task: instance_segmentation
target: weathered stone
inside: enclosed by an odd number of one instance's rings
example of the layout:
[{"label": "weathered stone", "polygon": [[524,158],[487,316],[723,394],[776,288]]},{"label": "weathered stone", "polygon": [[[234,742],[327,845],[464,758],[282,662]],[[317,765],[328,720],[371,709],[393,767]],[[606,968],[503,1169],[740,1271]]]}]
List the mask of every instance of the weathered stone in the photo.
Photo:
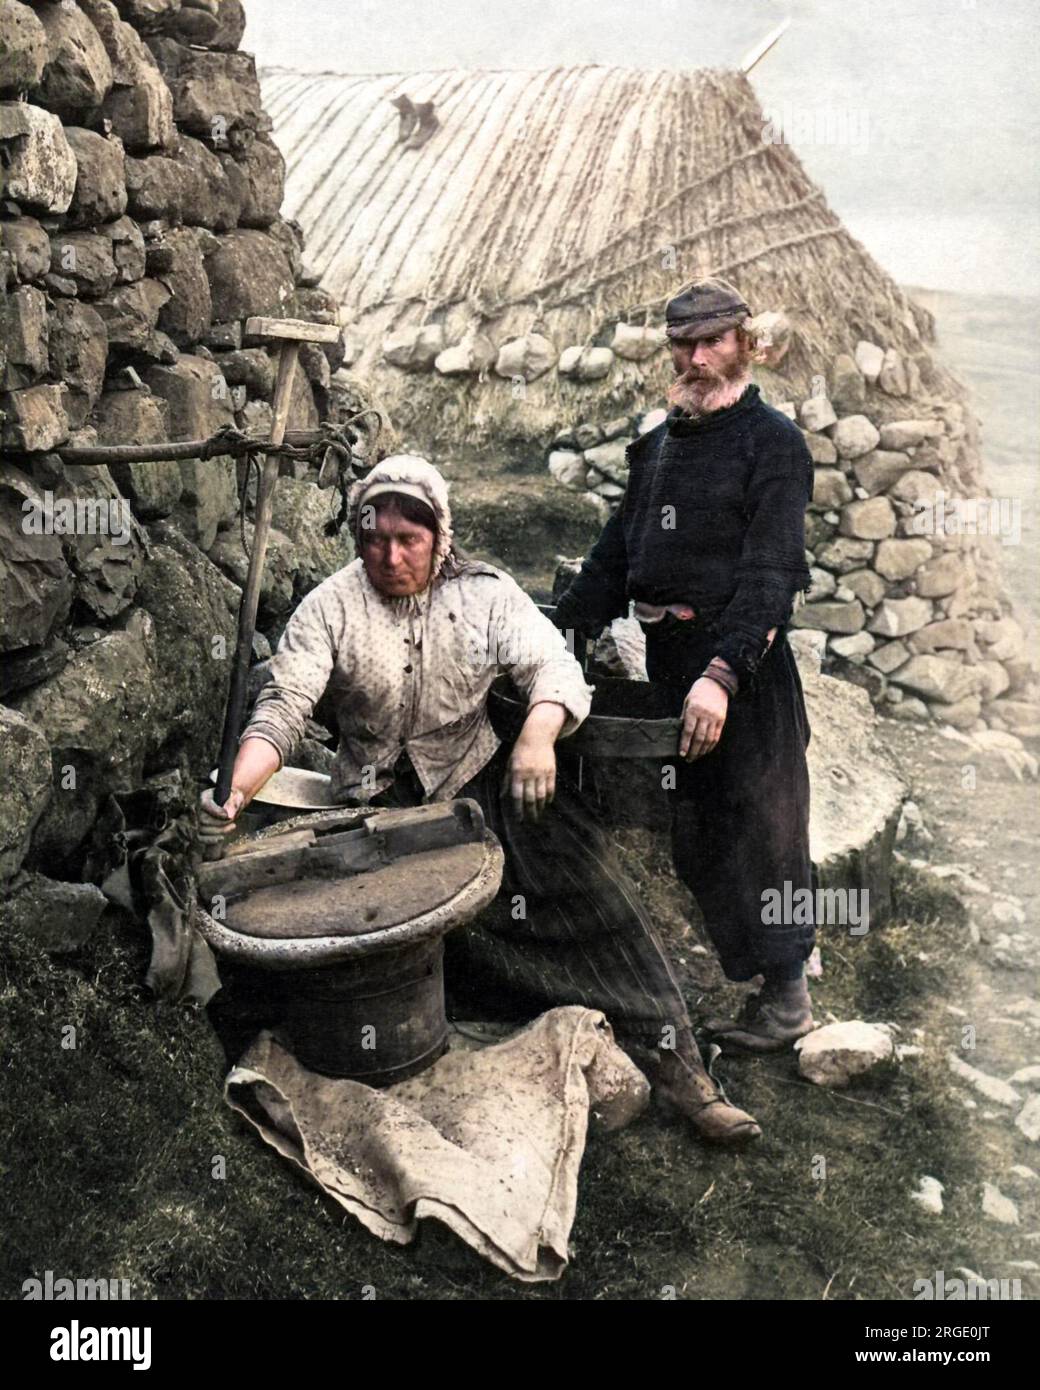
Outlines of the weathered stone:
[{"label": "weathered stone", "polygon": [[862,411],[866,398],[865,380],[862,373],[852,357],[846,354],[840,354],[835,358],[831,371],[831,383],[830,398],[836,410],[842,415],[851,415]]},{"label": "weathered stone", "polygon": [[906,396],[909,390],[909,380],[907,368],[902,357],[895,349],[890,348],[885,351],[882,367],[878,379],[878,387],[887,394],[895,396]]},{"label": "weathered stone", "polygon": [[887,580],[895,582],[909,578],[922,565],[930,558],[932,551],[930,543],[923,539],[886,539],[879,544],[874,560],[874,569]]},{"label": "weathered stone", "polygon": [[[168,437],[166,401],[144,390],[105,392],[101,397],[96,414],[99,444],[142,444],[167,442]],[[123,462],[110,465],[110,471],[120,490],[131,501],[135,515],[146,522],[171,514],[182,493],[181,467],[176,460],[151,462]]]},{"label": "weathered stone", "polygon": [[896,514],[886,496],[849,502],[842,510],[840,528],[842,534],[855,539],[876,540],[893,535],[896,528]]},{"label": "weathered stone", "polygon": [[133,601],[141,569],[142,549],[140,534],[134,524],[129,505],[121,496],[106,466],[66,465],[64,481],[55,488],[56,508],[59,501],[68,501],[76,510],[76,528],[73,535],[65,537],[65,551],[76,579],[76,599],[83,604],[100,620],[109,620],[117,616]]},{"label": "weathered stone", "polygon": [[981,698],[977,695],[970,695],[952,703],[933,702],[928,706],[932,715],[940,721],[962,730],[972,729],[980,717],[982,705]]},{"label": "weathered stone", "polygon": [[93,883],[60,882],[35,873],[25,873],[11,884],[6,907],[9,921],[48,953],[61,954],[78,950],[89,941],[107,904],[104,894]]},{"label": "weathered stone", "polygon": [[113,255],[113,243],[110,237],[101,233],[78,231],[59,231],[51,237],[51,268],[53,273],[70,278],[77,292],[87,298],[95,299],[109,292],[118,281],[120,272]]},{"label": "weathered stone", "polygon": [[130,283],[145,277],[146,261],[144,238],[136,222],[128,216],[124,216],[106,225],[104,229],[112,242],[112,258],[117,267],[119,283]]},{"label": "weathered stone", "polygon": [[218,367],[213,361],[182,353],[174,365],[148,367],[144,379],[155,394],[168,402],[168,427],[171,440],[190,440],[207,438],[233,419],[228,390]]},{"label": "weathered stone", "polygon": [[976,625],[976,633],[978,638],[988,649],[986,653],[987,658],[1000,661],[1014,661],[1021,657],[1025,646],[1025,636],[1020,625],[1013,618],[1002,618],[998,620],[979,620]]},{"label": "weathered stone", "polygon": [[0,339],[6,347],[6,366],[0,374],[0,389],[11,390],[31,386],[47,373],[49,357],[49,327],[46,298],[40,289],[24,284],[0,302]]},{"label": "weathered stone", "polygon": [[171,18],[166,26],[166,32],[177,36],[177,38],[194,45],[208,45],[216,34],[219,26],[214,3],[213,12],[203,4],[196,6],[187,1]]},{"label": "weathered stone", "polygon": [[216,352],[237,351],[242,348],[243,326],[240,320],[235,320],[225,323],[210,324],[202,335],[201,343],[208,348]]},{"label": "weathered stone", "polygon": [[82,0],[82,4],[99,34],[112,66],[113,86],[102,106],[101,113],[129,151],[143,151],[171,144],[175,133],[172,97],[153,56],[134,28],[120,18],[115,6],[108,0]]},{"label": "weathered stone", "polygon": [[558,450],[549,453],[548,466],[550,474],[559,482],[566,486],[584,491],[586,475],[588,470],[582,455],[574,452]]},{"label": "weathered stone", "polygon": [[871,665],[885,675],[889,675],[909,659],[910,652],[906,644],[900,641],[890,641],[877,648],[869,654],[868,659]]},{"label": "weathered stone", "polygon": [[882,449],[904,451],[910,448],[915,448],[926,440],[941,439],[944,433],[942,422],[937,420],[921,419],[911,419],[883,424],[880,429]]},{"label": "weathered stone", "polygon": [[115,0],[117,8],[124,19],[132,24],[142,33],[150,33],[162,28],[169,19],[181,7],[181,0]]},{"label": "weathered stone", "polygon": [[813,732],[807,752],[811,784],[810,815],[810,851],[822,888],[869,889],[870,927],[876,926],[889,914],[891,901],[892,850],[906,789],[887,750],[876,737],[877,721],[868,693],[843,679],[834,679],[800,664],[809,722]]},{"label": "weathered stone", "polygon": [[901,637],[917,630],[931,620],[933,610],[930,602],[915,596],[899,599],[886,599],[878,607],[869,625],[872,632],[889,637]]},{"label": "weathered stone", "polygon": [[262,112],[262,104],[254,57],[250,53],[206,52],[185,48],[179,58],[176,74],[164,67],[164,74],[173,97],[175,121],[180,129],[215,140],[226,139],[235,130],[243,127],[256,131]]},{"label": "weathered stone", "polygon": [[880,438],[879,432],[865,415],[857,414],[840,418],[832,429],[831,436],[840,459],[856,459],[876,448]]},{"label": "weathered stone", "polygon": [[854,660],[861,660],[871,653],[874,647],[874,639],[866,631],[861,631],[852,635],[832,638],[829,643],[830,650],[843,659]]},{"label": "weathered stone", "polygon": [[918,1189],[909,1193],[910,1199],[914,1201],[930,1215],[941,1215],[943,1211],[943,1199],[944,1185],[933,1176],[925,1175],[920,1178]]},{"label": "weathered stone", "polygon": [[[205,261],[212,299],[213,317],[220,321],[258,316],[284,317],[293,298],[294,286],[290,266],[279,243],[266,233],[258,230],[240,229],[221,236],[219,248]],[[436,352],[430,356],[431,364]]]},{"label": "weathered stone", "polygon": [[[239,220],[242,226],[255,228],[266,228],[277,219],[284,198],[285,162],[281,153],[271,140],[257,138],[247,151],[233,161],[244,178],[242,207]],[[225,156],[223,161],[226,169],[231,156]]]},{"label": "weathered stone", "polygon": [[887,1026],[857,1020],[826,1025],[796,1041],[794,1046],[798,1056],[799,1073],[813,1084],[834,1088],[844,1088],[855,1078],[892,1063],[894,1059],[894,1048],[891,1032]]},{"label": "weathered stone", "polygon": [[5,196],[16,201],[25,209],[46,213],[65,213],[72,199],[77,175],[76,161],[58,116],[40,107],[21,102],[0,102],[0,145],[3,151],[5,179],[4,188]]},{"label": "weathered stone", "polygon": [[35,281],[43,276],[50,268],[50,243],[47,233],[36,219],[31,217],[18,217],[0,223],[0,243],[13,257],[17,278],[23,282]]},{"label": "weathered stone", "polygon": [[888,490],[888,495],[893,499],[909,503],[918,510],[923,506],[934,507],[937,495],[944,491],[942,482],[932,474],[921,470],[911,469],[902,474]]},{"label": "weathered stone", "polygon": [[1013,1107],[1020,1103],[1021,1098],[1018,1092],[1005,1081],[969,1064],[955,1052],[949,1051],[947,1055],[947,1063],[951,1071],[960,1079],[968,1083],[987,1100],[993,1103],[1008,1107]]},{"label": "weathered stone", "polygon": [[274,363],[267,351],[261,348],[244,348],[240,350],[219,354],[218,363],[229,385],[245,385],[251,397],[266,401],[272,399],[275,377]]},{"label": "weathered stone", "polygon": [[220,0],[218,12],[218,29],[208,44],[212,48],[225,51],[235,51],[241,42],[247,22],[245,7],[241,0]]},{"label": "weathered stone", "polygon": [[[904,722],[928,721],[930,717],[928,706],[921,700],[916,697],[905,698],[900,702],[886,706],[885,713],[887,717]],[[899,687],[890,687],[894,690]]]},{"label": "weathered stone", "polygon": [[856,346],[854,356],[855,363],[867,382],[871,384],[876,383],[880,375],[884,362],[884,350],[877,345],[866,340],[860,340]]},{"label": "weathered stone", "polygon": [[135,615],[128,630],[109,631],[74,654],[58,675],[14,699],[15,708],[44,734],[50,746],[56,790],[34,832],[28,865],[62,872],[94,825],[102,792],[130,792],[140,784],[146,750],[156,739],[156,686],[154,666],[154,635],[146,615]]},{"label": "weathered stone", "polygon": [[94,307],[76,300],[57,300],[50,316],[50,362],[53,373],[61,378],[67,390],[64,402],[70,426],[77,429],[85,424],[100,395],[106,369],[108,338],[104,320]]},{"label": "weathered stone", "polygon": [[336,488],[318,489],[309,482],[287,477],[279,478],[273,499],[272,524],[288,537],[294,546],[293,568],[298,592],[305,593],[351,560],[353,551],[345,529],[333,537],[325,534],[325,524],[336,517],[340,503],[340,496]]},{"label": "weathered stone", "polygon": [[0,53],[3,65],[0,69],[0,93],[14,95],[37,86],[47,59],[47,36],[39,18],[29,6],[12,0],[0,0]]},{"label": "weathered stone", "polygon": [[25,504],[30,504],[42,517],[46,499],[27,474],[6,464],[0,468],[0,576],[4,601],[0,607],[0,651],[9,652],[22,648],[42,646],[67,618],[73,598],[73,579],[63,554],[60,538],[52,534],[38,534],[25,526],[31,515]]},{"label": "weathered stone", "polygon": [[806,430],[812,432],[819,432],[836,424],[838,418],[831,402],[828,398],[821,396],[811,396],[802,402],[799,411],[800,420]]},{"label": "weathered stone", "polygon": [[67,212],[67,225],[71,227],[87,227],[121,217],[126,212],[127,198],[124,148],[120,139],[114,136],[107,138],[92,131],[69,125],[64,131],[77,162],[77,178],[73,196]]},{"label": "weathered stone", "polygon": [[914,655],[890,677],[895,683],[927,699],[953,704],[975,693],[976,677],[970,668],[960,663],[936,655]]},{"label": "weathered stone", "polygon": [[[0,780],[5,790],[0,802],[0,881],[6,881],[17,873],[28,852],[32,833],[51,796],[51,761],[47,740],[34,724],[13,710],[0,705]],[[0,33],[4,32],[0,13]]]},{"label": "weathered stone", "polygon": [[195,228],[181,227],[170,230],[163,239],[163,258],[165,262],[161,281],[171,293],[159,312],[158,325],[180,348],[189,348],[203,336],[212,320],[212,304],[209,279]]},{"label": "weathered stone", "polygon": [[843,574],[858,569],[870,561],[874,551],[874,542],[842,537],[821,546],[816,552],[818,562],[830,570]]},{"label": "weathered stone", "polygon": [[[258,609],[260,621],[267,625],[287,618],[293,607],[296,557],[294,542],[276,527],[271,527],[259,594]],[[249,561],[247,552],[243,548],[240,527],[234,526],[222,532],[208,551],[210,559],[231,579],[241,587],[245,585]],[[253,523],[247,520],[244,524],[247,547],[252,550],[254,539]],[[279,485],[288,480],[282,478]]]},{"label": "weathered stone", "polygon": [[976,664],[975,669],[979,679],[979,692],[982,700],[988,703],[997,699],[1010,688],[1010,677],[1004,666],[995,661],[983,661]]},{"label": "weathered stone", "polygon": [[937,651],[943,649],[954,649],[971,652],[975,647],[972,623],[964,618],[948,618],[928,624],[913,633],[909,640],[910,650],[916,653]]},{"label": "weathered stone", "polygon": [[94,115],[100,107],[112,86],[112,67],[98,31],[78,6],[69,6],[56,2],[37,5],[36,9],[47,35],[48,57],[36,91],[36,98],[65,122],[74,122],[81,117]]},{"label": "weathered stone", "polygon": [[873,608],[884,598],[886,590],[884,582],[873,570],[865,569],[849,572],[843,576],[842,584],[848,590],[868,608]]},{"label": "weathered stone", "polygon": [[1022,737],[1040,737],[1040,704],[1031,701],[1000,698],[987,705],[985,713],[989,717],[997,717],[1006,728]]},{"label": "weathered stone", "polygon": [[388,333],[383,342],[383,358],[392,365],[406,371],[426,371],[431,369],[444,347],[443,327],[437,323],[428,325],[407,327]]},{"label": "weathered stone", "polygon": [[871,496],[885,492],[909,469],[913,466],[909,454],[875,449],[856,460],[853,469],[857,483]]},{"label": "weathered stone", "polygon": [[235,227],[241,207],[241,189],[233,186],[219,158],[197,139],[181,134],[175,153],[149,155],[140,159],[127,157],[126,164],[129,210],[138,220],[163,219],[172,224],[183,223],[210,228],[219,232]]},{"label": "weathered stone", "polygon": [[837,468],[817,467],[814,471],[814,487],[810,505],[816,510],[827,510],[838,509],[852,498],[852,490],[845,475]]},{"label": "weathered stone", "polygon": [[792,626],[800,628],[813,628],[833,633],[846,634],[856,633],[864,626],[865,616],[861,605],[857,599],[850,602],[830,601],[807,603],[796,609],[792,619]]},{"label": "weathered stone", "polygon": [[609,475],[622,480],[627,477],[628,467],[626,448],[631,441],[624,439],[616,439],[585,450],[584,457],[589,469],[598,471],[599,477],[592,480],[590,473],[590,484],[601,482],[604,476]]},{"label": "weathered stone", "polygon": [[161,310],[171,297],[171,291],[156,279],[147,278],[119,286],[95,301],[96,308],[106,325],[110,347],[132,350],[137,349],[145,350],[157,325]]},{"label": "weathered stone", "polygon": [[807,598],[808,602],[818,602],[832,596],[836,588],[836,582],[833,575],[827,570],[817,567],[810,567],[811,586]]},{"label": "weathered stone", "polygon": [[579,449],[584,450],[592,448],[602,440],[602,429],[596,424],[592,422],[583,422],[576,425],[573,432],[575,441]]},{"label": "weathered stone", "polygon": [[803,438],[813,461],[814,465],[830,465],[837,462],[837,452],[832,441],[826,435],[803,431]]},{"label": "weathered stone", "polygon": [[485,372],[492,366],[496,356],[496,350],[492,342],[485,334],[473,333],[467,335],[461,342],[440,352],[434,360],[434,368],[443,375],[455,375],[478,374]]},{"label": "weathered stone", "polygon": [[605,440],[610,441],[626,436],[630,436],[632,432],[628,416],[620,416],[606,422],[603,427],[603,435]]},{"label": "weathered stone", "polygon": [[962,557],[952,550],[931,557],[916,575],[916,587],[919,595],[928,598],[939,598],[952,594],[966,579],[966,569]]},{"label": "weathered stone", "polygon": [[611,343],[612,350],[618,357],[632,361],[643,361],[653,356],[664,346],[666,339],[663,331],[655,327],[641,327],[619,322],[615,327]]},{"label": "weathered stone", "polygon": [[1034,1143],[1040,1142],[1040,1094],[1032,1094],[1028,1098],[1015,1120],[1015,1125],[1028,1141]]},{"label": "weathered stone", "polygon": [[601,379],[609,375],[615,359],[612,349],[601,347],[584,347],[576,344],[563,350],[558,361],[558,370],[560,374],[584,382]]},{"label": "weathered stone", "polygon": [[246,434],[252,437],[265,439],[270,437],[273,421],[273,412],[271,407],[266,401],[248,400],[241,411],[236,413],[236,425]]},{"label": "weathered stone", "polygon": [[213,546],[220,528],[229,524],[235,518],[238,503],[235,462],[225,455],[206,460],[179,460],[182,486],[182,493],[174,512],[174,518],[186,536],[197,544],[200,550],[209,551]]},{"label": "weathered stone", "polygon": [[6,448],[21,452],[50,451],[66,441],[68,433],[68,422],[63,402],[62,388],[57,385],[39,385],[0,394],[0,416],[2,423],[0,442]]},{"label": "weathered stone", "polygon": [[557,353],[552,343],[541,334],[531,333],[507,342],[500,348],[494,368],[496,374],[507,379],[520,379],[529,383],[547,371],[557,362]]}]

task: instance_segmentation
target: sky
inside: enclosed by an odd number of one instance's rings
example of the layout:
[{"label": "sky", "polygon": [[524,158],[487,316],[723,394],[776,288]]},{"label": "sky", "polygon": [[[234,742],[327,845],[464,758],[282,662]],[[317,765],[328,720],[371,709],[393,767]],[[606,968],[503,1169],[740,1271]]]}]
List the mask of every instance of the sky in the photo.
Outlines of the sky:
[{"label": "sky", "polygon": [[735,66],[751,46],[788,15],[792,24],[750,76],[767,115],[777,122],[836,212],[882,265],[902,283],[979,294],[1040,296],[1037,226],[1040,219],[1040,8],[1034,0],[647,0],[313,0],[293,8],[282,0],[245,0],[248,20],[244,44],[264,64],[319,71],[384,72],[460,66],[526,68],[586,62],[649,68]]}]

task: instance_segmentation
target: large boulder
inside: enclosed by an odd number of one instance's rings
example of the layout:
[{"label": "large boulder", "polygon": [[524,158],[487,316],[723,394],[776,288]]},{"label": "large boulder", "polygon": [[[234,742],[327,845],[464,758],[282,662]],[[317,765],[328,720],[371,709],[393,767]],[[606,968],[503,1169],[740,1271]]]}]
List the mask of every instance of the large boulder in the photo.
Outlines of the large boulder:
[{"label": "large boulder", "polygon": [[136,591],[143,555],[140,532],[133,519],[129,503],[121,495],[105,465],[65,465],[63,482],[55,488],[55,501],[66,501],[75,509],[76,527],[74,534],[64,536],[65,550],[76,578],[76,597],[98,620],[107,621],[117,616],[132,602]]},{"label": "large boulder", "polygon": [[9,895],[5,906],[8,920],[44,950],[54,955],[77,950],[89,941],[107,904],[107,900],[101,890],[92,883],[56,881],[41,874],[25,872],[9,885]]},{"label": "large boulder", "polygon": [[126,159],[126,170],[130,214],[141,220],[163,219],[172,224],[185,223],[224,232],[236,225],[241,208],[242,190],[237,184],[233,186],[220,159],[200,141],[181,133],[174,152]]},{"label": "large boulder", "polygon": [[0,799],[0,881],[7,881],[18,871],[28,852],[32,833],[51,796],[51,761],[47,740],[33,722],[11,709],[0,705],[0,777],[5,793]]},{"label": "large boulder", "polygon": [[95,308],[77,300],[57,299],[50,315],[50,361],[53,372],[62,379],[67,390],[64,402],[70,426],[76,430],[85,424],[100,395],[106,369],[108,338],[105,322]]},{"label": "large boulder", "polygon": [[810,845],[822,888],[869,890],[869,922],[873,927],[890,912],[892,857],[895,835],[906,789],[888,752],[878,740],[876,716],[868,692],[850,683],[820,674],[808,663],[800,669],[812,735],[807,752],[811,784]]},{"label": "large boulder", "polygon": [[115,6],[108,0],[82,0],[82,4],[100,36],[112,65],[113,85],[102,106],[102,113],[128,149],[139,152],[171,144],[175,133],[172,96],[153,56],[133,26],[121,19]]},{"label": "large boulder", "polygon": [[158,59],[173,97],[175,119],[179,128],[222,144],[238,130],[256,131],[262,114],[262,103],[254,56],[243,52],[209,52],[164,42],[161,48],[153,42],[151,46]]},{"label": "large boulder", "polygon": [[234,648],[240,592],[201,551],[168,522],[160,522],[151,528],[152,545],[142,576],[137,602],[151,614],[156,629],[158,721],[161,732],[160,747],[152,761],[157,766],[167,765],[185,752],[196,775],[207,773],[216,760]]},{"label": "large boulder", "polygon": [[118,137],[105,137],[91,130],[67,125],[65,135],[77,161],[77,179],[73,197],[66,216],[66,225],[76,227],[88,227],[120,217],[126,212],[127,200],[124,147]]},{"label": "large boulder", "polygon": [[120,270],[114,256],[114,244],[111,237],[101,232],[73,231],[60,230],[52,235],[50,245],[52,274],[71,280],[75,292],[86,298],[97,299],[110,291],[119,282]]},{"label": "large boulder", "polygon": [[[147,390],[104,392],[100,399],[95,418],[99,445],[164,443],[169,439],[167,401]],[[121,491],[131,501],[135,515],[145,522],[168,516],[176,507],[183,489],[180,466],[177,460],[149,462],[123,462],[110,464],[110,471]]]},{"label": "large boulder", "polygon": [[60,385],[42,384],[0,394],[0,443],[5,448],[21,452],[41,452],[56,448],[67,440],[69,427],[63,399],[63,389]]},{"label": "large boulder", "polygon": [[178,227],[165,234],[159,254],[149,258],[149,269],[157,261],[156,271],[171,296],[159,312],[158,325],[180,348],[188,348],[199,341],[208,329],[212,320],[212,303],[208,276],[197,230],[190,227]]},{"label": "large boulder", "polygon": [[151,346],[161,311],[171,297],[170,289],[158,280],[147,277],[130,283],[119,285],[95,301],[95,307],[105,323],[110,348],[144,352],[151,357]]},{"label": "large boulder", "polygon": [[516,379],[530,382],[547,372],[557,361],[557,353],[553,343],[541,334],[530,333],[524,336],[505,342],[499,350],[494,369],[497,375],[511,380]]},{"label": "large boulder", "polygon": [[55,1],[36,5],[37,13],[46,31],[48,47],[48,59],[36,90],[36,99],[67,123],[75,123],[98,112],[112,86],[112,66],[98,31],[79,7]]},{"label": "large boulder", "polygon": [[279,149],[270,139],[257,138],[247,150],[233,159],[225,155],[223,162],[229,177],[233,176],[228,166],[231,161],[244,181],[240,225],[251,228],[265,228],[272,224],[278,216],[284,197],[285,173],[285,161]]},{"label": "large boulder", "polygon": [[50,268],[50,242],[46,232],[38,220],[32,217],[25,216],[6,220],[0,224],[0,244],[13,256],[16,278],[24,283],[40,279]]},{"label": "large boulder", "polygon": [[283,249],[276,239],[264,231],[246,228],[229,232],[219,239],[219,246],[205,262],[209,279],[214,319],[219,322],[256,316],[282,317],[288,314],[293,299],[294,285],[291,267]]},{"label": "large boulder", "polygon": [[4,62],[0,72],[0,94],[14,96],[37,85],[47,60],[47,39],[46,32],[36,13],[27,5],[14,0],[0,0],[0,53]]},{"label": "large boulder", "polygon": [[33,286],[24,285],[11,292],[0,305],[0,339],[6,346],[6,365],[0,375],[0,389],[13,390],[31,386],[47,373],[49,360],[48,344],[49,330],[46,299],[42,291]]},{"label": "large boulder", "polygon": [[5,196],[18,202],[24,209],[45,213],[65,213],[72,199],[77,175],[76,160],[57,115],[40,107],[21,102],[0,102],[0,148],[3,152]]},{"label": "large boulder", "polygon": [[897,685],[929,700],[933,700],[943,704],[955,704],[975,694],[978,681],[977,675],[972,668],[957,661],[930,654],[912,655],[890,678]]},{"label": "large boulder", "polygon": [[[0,578],[4,600],[0,607],[0,653],[40,646],[64,623],[70,611],[74,590],[74,581],[63,553],[60,537],[47,532],[43,523],[46,500],[29,476],[6,464],[0,470]],[[34,514],[42,519],[39,530],[27,529],[26,524]],[[27,511],[26,502],[34,509]]]},{"label": "large boulder", "polygon": [[33,834],[29,867],[68,873],[92,827],[105,792],[130,792],[140,784],[146,751],[157,740],[154,632],[146,615],[133,614],[125,630],[108,631],[76,653],[59,674],[12,699],[15,709],[44,734],[51,749],[53,795]]}]

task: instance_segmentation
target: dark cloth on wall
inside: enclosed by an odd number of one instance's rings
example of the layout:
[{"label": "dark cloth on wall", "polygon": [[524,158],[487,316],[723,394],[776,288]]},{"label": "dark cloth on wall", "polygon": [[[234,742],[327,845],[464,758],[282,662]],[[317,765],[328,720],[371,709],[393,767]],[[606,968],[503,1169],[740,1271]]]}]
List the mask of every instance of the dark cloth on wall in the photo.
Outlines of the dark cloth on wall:
[{"label": "dark cloth on wall", "polygon": [[730,664],[744,688],[762,660],[768,631],[789,621],[795,594],[808,586],[810,578],[804,555],[804,513],[813,489],[813,463],[798,425],[762,400],[757,386],[750,384],[736,404],[694,419],[675,409],[664,422],[628,447],[629,477],[625,497],[557,606],[556,625],[594,632],[628,611],[629,599],[657,604],[688,603],[697,611],[697,622],[715,638],[706,657],[721,656]]}]

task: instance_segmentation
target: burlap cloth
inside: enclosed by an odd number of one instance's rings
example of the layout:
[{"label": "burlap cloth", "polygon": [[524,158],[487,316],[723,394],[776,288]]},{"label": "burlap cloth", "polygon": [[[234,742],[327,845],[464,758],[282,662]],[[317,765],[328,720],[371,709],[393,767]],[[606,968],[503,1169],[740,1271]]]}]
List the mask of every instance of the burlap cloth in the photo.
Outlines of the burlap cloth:
[{"label": "burlap cloth", "polygon": [[380,1091],[352,1081],[330,1079],[305,1070],[270,1033],[262,1033],[225,1080],[225,1098],[283,1156],[303,1169],[334,1199],[378,1237],[404,1245],[414,1240],[421,1220],[435,1217],[486,1259],[516,1279],[531,1282],[559,1279],[567,1264],[569,1235],[575,1213],[579,1172],[589,1122],[608,1130],[623,1127],[645,1108],[650,1094],[647,1081],[617,1044],[602,1012],[572,1006],[552,1009],[504,1041],[477,1051],[452,1049],[421,1075]]}]

